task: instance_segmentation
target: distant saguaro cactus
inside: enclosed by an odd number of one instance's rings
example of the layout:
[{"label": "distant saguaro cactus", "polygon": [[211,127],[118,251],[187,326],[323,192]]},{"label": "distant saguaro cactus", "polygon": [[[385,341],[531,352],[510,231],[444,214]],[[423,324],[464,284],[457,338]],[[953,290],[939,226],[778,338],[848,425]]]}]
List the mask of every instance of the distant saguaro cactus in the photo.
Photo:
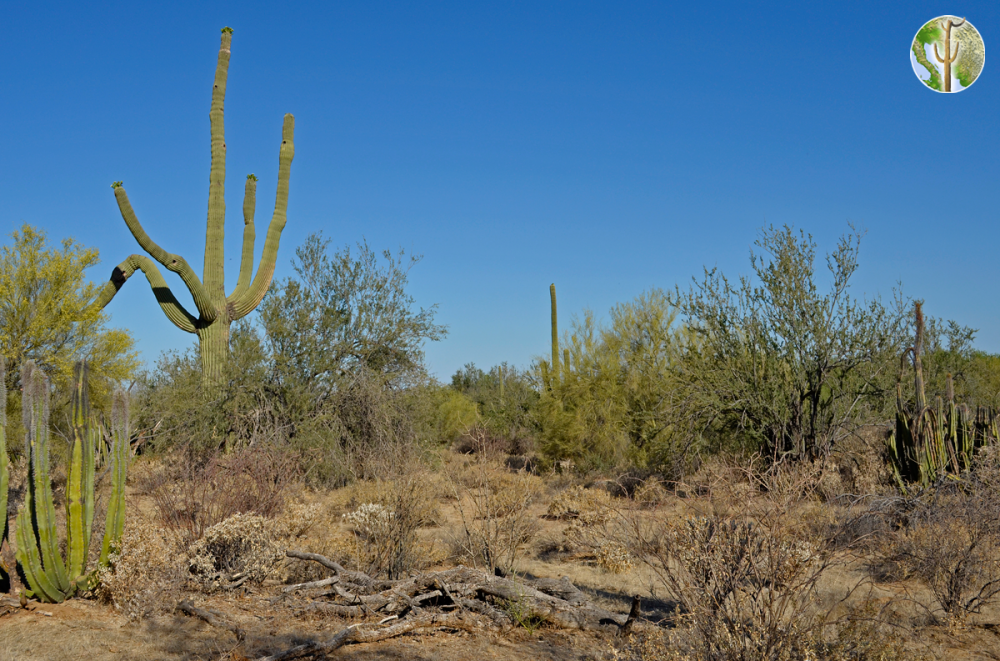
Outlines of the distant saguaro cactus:
[{"label": "distant saguaro cactus", "polygon": [[944,71],[943,75],[945,92],[951,92],[951,65],[957,58],[960,46],[960,44],[956,42],[954,53],[951,52],[951,44],[950,40],[952,28],[961,26],[966,22],[964,17],[959,23],[955,23],[950,20],[942,21],[941,25],[945,32],[944,48],[945,54],[943,58],[938,52],[937,43],[934,44],[934,53],[937,60],[944,65]]},{"label": "distant saguaro cactus", "polygon": [[553,282],[550,286],[551,312],[551,342],[552,346],[551,361],[551,372],[552,378],[558,380],[560,377],[560,361],[558,335],[557,312],[556,289]]},{"label": "distant saguaro cactus", "polygon": [[143,255],[132,255],[116,267],[93,304],[101,308],[107,306],[125,282],[138,269],[144,273],[161,308],[172,323],[182,330],[197,335],[200,343],[203,384],[214,386],[218,384],[224,363],[228,359],[230,324],[251,312],[262,300],[272,281],[280,236],[286,222],[290,169],[294,151],[293,139],[294,119],[291,114],[284,115],[275,208],[265,241],[264,250],[256,275],[252,277],[255,233],[254,224],[256,177],[248,174],[245,187],[243,248],[238,283],[233,293],[226,297],[224,285],[225,158],[226,154],[223,114],[232,32],[231,28],[223,28],[215,77],[210,114],[211,136],[211,167],[203,282],[183,257],[167,252],[149,237],[137,219],[121,181],[114,182],[112,187],[124,221],[142,249],[167,269],[178,274],[192,295],[198,313],[197,317],[186,310],[176,299],[153,261]]}]

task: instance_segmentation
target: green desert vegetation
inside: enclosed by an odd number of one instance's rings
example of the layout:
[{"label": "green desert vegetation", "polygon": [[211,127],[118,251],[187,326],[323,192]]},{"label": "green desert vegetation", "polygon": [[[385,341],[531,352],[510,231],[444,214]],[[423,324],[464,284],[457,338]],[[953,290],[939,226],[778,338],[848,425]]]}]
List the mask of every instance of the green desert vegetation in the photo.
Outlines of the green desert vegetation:
[{"label": "green desert vegetation", "polygon": [[[894,290],[890,300],[853,294],[862,234],[851,228],[821,261],[811,235],[790,227],[762,227],[749,257],[750,274],[735,279],[707,268],[688,285],[661,283],[601,314],[586,309],[560,329],[555,283],[550,285],[549,351],[529,365],[465,366],[444,382],[428,372],[423,348],[448,336],[434,305],[414,300],[408,276],[421,257],[310,235],[294,252],[292,276],[272,279],[287,198],[293,122],[286,115],[276,208],[257,275],[252,276],[255,178],[247,178],[243,251],[238,286],[227,298],[222,287],[223,98],[232,32],[225,30],[212,99],[212,181],[204,281],[181,258],[162,250],[142,231],[120,184],[114,192],[129,230],[153,259],[181,276],[199,308],[197,317],[180,307],[149,258],[130,256],[101,289],[84,281],[98,254],[69,240],[48,249],[43,231],[24,225],[0,255],[0,390],[7,405],[0,412],[0,658],[54,658],[274,659],[323,658],[363,645],[361,654],[414,658],[506,657],[700,661],[848,661],[981,657],[994,648],[1000,605],[1000,465],[996,415],[1000,394],[1000,357],[974,349],[975,329],[924,315],[923,303]],[[128,332],[107,327],[107,302],[136,269],[144,271],[167,318],[199,340],[141,370]]]}]

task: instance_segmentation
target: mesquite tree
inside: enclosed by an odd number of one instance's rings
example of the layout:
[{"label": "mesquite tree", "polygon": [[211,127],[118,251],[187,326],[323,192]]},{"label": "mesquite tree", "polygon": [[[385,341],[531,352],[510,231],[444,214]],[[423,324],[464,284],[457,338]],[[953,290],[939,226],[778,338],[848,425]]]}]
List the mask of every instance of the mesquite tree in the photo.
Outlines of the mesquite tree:
[{"label": "mesquite tree", "polygon": [[225,155],[223,108],[227,79],[232,29],[223,28],[210,110],[211,138],[211,167],[204,272],[202,281],[183,257],[167,252],[151,239],[140,224],[120,180],[112,185],[124,221],[142,249],[168,270],[178,274],[192,295],[198,315],[192,314],[177,301],[154,262],[144,255],[133,254],[116,267],[93,304],[101,308],[106,306],[129,277],[138,269],[144,273],[160,306],[170,321],[180,329],[199,336],[203,381],[207,385],[217,385],[225,361],[228,357],[230,324],[246,315],[257,307],[271,284],[281,232],[285,227],[290,169],[294,151],[293,141],[294,117],[288,113],[284,117],[275,208],[267,234],[263,254],[256,275],[252,277],[255,233],[254,224],[256,177],[252,174],[247,176],[243,209],[245,222],[240,270],[236,289],[227,297],[224,285]]}]

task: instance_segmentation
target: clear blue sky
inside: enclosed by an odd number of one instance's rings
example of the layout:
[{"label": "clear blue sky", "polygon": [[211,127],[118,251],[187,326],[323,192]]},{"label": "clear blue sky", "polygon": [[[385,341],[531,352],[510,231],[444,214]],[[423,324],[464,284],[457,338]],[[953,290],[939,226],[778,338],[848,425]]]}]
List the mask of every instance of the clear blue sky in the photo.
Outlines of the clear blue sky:
[{"label": "clear blue sky", "polygon": [[[182,254],[200,270],[204,245],[209,159],[208,109],[221,26],[235,28],[225,115],[228,167],[227,281],[234,287],[239,263],[244,175],[258,174],[258,235],[271,217],[283,112],[296,115],[296,152],[278,275],[289,275],[293,248],[320,229],[339,247],[366,238],[374,249],[402,247],[425,256],[411,274],[411,291],[419,305],[439,304],[438,321],[450,327],[448,339],[426,347],[430,370],[445,380],[467,361],[486,367],[504,360],[523,366],[548,348],[548,284],[557,283],[563,325],[587,307],[601,313],[651,287],[683,284],[709,264],[732,276],[749,271],[748,250],[763,223],[792,224],[813,233],[825,253],[851,221],[867,229],[854,293],[888,295],[899,280],[909,296],[925,298],[927,313],[979,328],[978,347],[1000,352],[1000,206],[998,70],[1000,6],[989,2],[826,3],[644,2],[267,3],[243,2],[6,3],[0,23],[0,219],[4,236],[24,222],[99,249],[103,263],[88,275],[97,283],[137,247],[117,211],[110,183],[123,179],[145,229],[168,250]],[[944,96],[923,88],[909,66],[909,44],[922,23],[945,12],[968,17],[985,39],[985,69],[971,90]],[[166,349],[190,347],[193,337],[169,325],[142,278],[129,282],[108,308],[114,325],[130,328],[147,362]],[[191,301],[175,277],[178,298]]]}]

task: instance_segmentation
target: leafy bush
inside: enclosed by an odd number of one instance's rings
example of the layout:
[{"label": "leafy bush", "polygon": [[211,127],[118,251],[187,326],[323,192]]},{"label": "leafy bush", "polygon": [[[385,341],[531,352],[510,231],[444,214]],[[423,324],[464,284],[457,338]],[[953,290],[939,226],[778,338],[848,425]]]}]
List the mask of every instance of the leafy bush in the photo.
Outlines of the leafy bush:
[{"label": "leafy bush", "polygon": [[495,445],[499,451],[515,455],[529,454],[535,447],[538,428],[536,413],[539,397],[535,380],[531,372],[519,370],[504,363],[494,366],[487,373],[470,363],[452,377],[451,389],[474,403],[479,414],[479,423],[483,430],[496,439]]},{"label": "leafy bush", "polygon": [[[632,465],[644,466],[653,464],[676,476],[683,474],[686,461],[697,447],[697,435],[691,433],[680,414],[676,365],[685,341],[684,331],[677,323],[677,310],[662,291],[654,289],[627,303],[617,305],[610,311],[610,324],[600,327],[590,311],[575,323],[563,343],[570,362],[563,361],[559,375],[550,379],[537,407],[542,451],[551,460],[571,459],[580,466],[610,469]],[[539,372],[548,373],[548,362],[542,360]]]},{"label": "leafy bush", "polygon": [[852,433],[872,414],[879,419],[886,418],[898,356],[906,340],[903,301],[898,296],[890,307],[878,300],[862,301],[849,296],[850,282],[857,268],[861,233],[846,234],[826,260],[833,281],[829,292],[820,295],[816,282],[814,242],[810,236],[787,228],[765,228],[755,244],[764,254],[750,253],[755,278],[741,277],[738,286],[714,270],[706,269],[704,278],[684,294],[678,288],[673,297],[685,318],[692,337],[685,347],[679,374],[687,412],[715,434],[717,445],[763,451],[774,457],[815,457],[827,454],[834,445]]}]

